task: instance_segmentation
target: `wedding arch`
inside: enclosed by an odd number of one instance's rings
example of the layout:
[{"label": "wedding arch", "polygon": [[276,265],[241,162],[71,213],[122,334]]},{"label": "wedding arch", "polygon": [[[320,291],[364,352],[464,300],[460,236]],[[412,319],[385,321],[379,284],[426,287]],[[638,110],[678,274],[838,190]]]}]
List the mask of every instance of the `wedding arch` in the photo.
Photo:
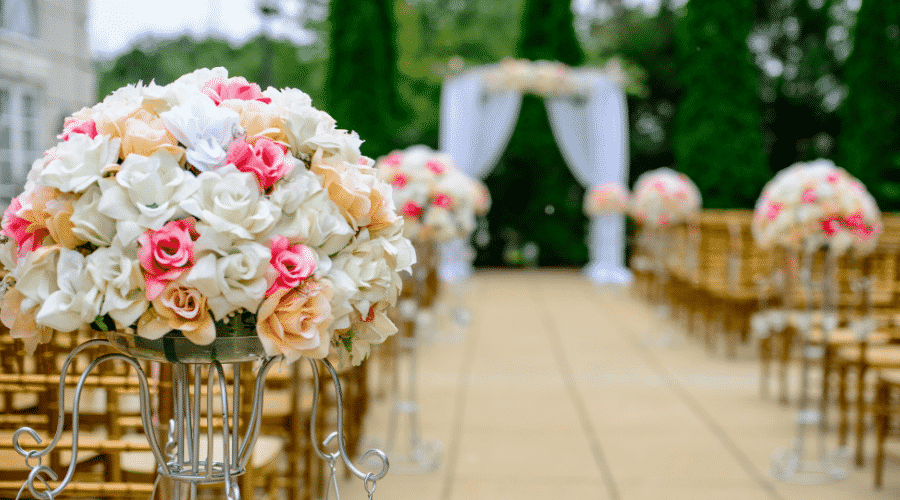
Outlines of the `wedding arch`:
[{"label": "wedding arch", "polygon": [[[614,73],[569,68],[558,63],[519,61],[506,61],[475,68],[446,81],[442,89],[440,115],[440,148],[451,156],[462,171],[475,178],[485,178],[499,160],[509,141],[518,117],[524,91],[544,97],[552,132],[563,157],[577,180],[588,188],[600,182],[611,181],[627,184],[627,112],[625,95]],[[625,226],[623,214],[592,218],[588,244],[591,260],[583,271],[595,282],[628,283],[631,275],[624,266]]]}]

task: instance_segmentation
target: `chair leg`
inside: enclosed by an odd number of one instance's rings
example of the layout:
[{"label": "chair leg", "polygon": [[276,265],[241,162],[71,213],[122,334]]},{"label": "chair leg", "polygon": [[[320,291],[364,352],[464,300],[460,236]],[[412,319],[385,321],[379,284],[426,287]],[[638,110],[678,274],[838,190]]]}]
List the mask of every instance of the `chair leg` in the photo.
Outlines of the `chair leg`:
[{"label": "chair leg", "polygon": [[827,419],[829,407],[830,391],[830,381],[834,351],[833,346],[825,345],[823,348],[822,371],[822,382],[820,404],[820,416],[823,428],[828,429],[828,421]]},{"label": "chair leg", "polygon": [[849,403],[847,395],[847,378],[849,363],[841,363],[838,368],[838,390],[839,412],[838,442],[840,447],[845,447],[847,444],[849,429]]},{"label": "chair leg", "polygon": [[788,328],[781,332],[781,346],[779,372],[779,402],[783,405],[789,404],[788,392],[788,381],[790,358],[794,332],[792,328]]},{"label": "chair leg", "polygon": [[764,399],[768,399],[769,393],[770,364],[771,360],[772,334],[761,339],[759,343],[760,359],[760,397]]},{"label": "chair leg", "polygon": [[874,409],[876,429],[876,451],[874,469],[874,487],[879,490],[882,486],[884,463],[884,445],[888,431],[889,421],[890,388],[887,384],[879,383],[876,392],[876,404]]},{"label": "chair leg", "polygon": [[865,417],[866,415],[865,402],[865,380],[868,369],[867,365],[861,361],[858,369],[857,390],[856,399],[857,403],[856,438],[856,446],[855,463],[857,467],[862,467],[864,462]]}]

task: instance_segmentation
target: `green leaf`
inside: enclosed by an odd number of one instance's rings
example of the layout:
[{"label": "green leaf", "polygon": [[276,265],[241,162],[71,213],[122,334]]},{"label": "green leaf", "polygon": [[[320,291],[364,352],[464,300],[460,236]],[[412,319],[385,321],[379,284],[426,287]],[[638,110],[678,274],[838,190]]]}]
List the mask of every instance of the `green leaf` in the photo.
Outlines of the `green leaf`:
[{"label": "green leaf", "polygon": [[340,336],[339,338],[343,346],[349,354],[350,353],[352,352],[352,336],[350,335]]}]

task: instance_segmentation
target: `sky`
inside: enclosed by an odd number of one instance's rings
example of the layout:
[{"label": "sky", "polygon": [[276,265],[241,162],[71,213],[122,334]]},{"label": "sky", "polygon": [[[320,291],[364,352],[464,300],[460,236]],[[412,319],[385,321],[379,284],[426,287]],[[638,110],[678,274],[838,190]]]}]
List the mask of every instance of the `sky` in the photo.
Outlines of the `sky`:
[{"label": "sky", "polygon": [[[239,44],[259,34],[262,28],[261,16],[257,12],[255,0],[88,0],[89,7],[88,28],[91,54],[96,59],[108,59],[126,51],[137,41],[151,34],[164,38],[175,38],[185,33],[200,37],[211,34],[226,38],[235,44]],[[269,26],[269,33],[278,38],[286,38],[299,45],[314,42],[314,35],[285,20],[275,20]],[[300,1],[285,2],[287,8],[297,8]]]},{"label": "sky", "polygon": [[[226,38],[237,45],[259,34],[263,25],[256,7],[256,0],[89,0],[89,43],[92,56],[96,59],[108,59],[123,53],[139,40],[152,34],[162,38],[175,38],[186,33],[201,38],[208,34]],[[283,19],[270,22],[268,31],[274,38],[287,39],[298,45],[312,43],[316,37],[313,33],[299,28],[295,23]],[[661,0],[624,0],[625,5],[643,5],[648,12],[656,11]],[[289,15],[300,7],[303,0],[280,0]],[[583,11],[592,4],[592,0],[573,0],[573,7],[578,11]]]}]

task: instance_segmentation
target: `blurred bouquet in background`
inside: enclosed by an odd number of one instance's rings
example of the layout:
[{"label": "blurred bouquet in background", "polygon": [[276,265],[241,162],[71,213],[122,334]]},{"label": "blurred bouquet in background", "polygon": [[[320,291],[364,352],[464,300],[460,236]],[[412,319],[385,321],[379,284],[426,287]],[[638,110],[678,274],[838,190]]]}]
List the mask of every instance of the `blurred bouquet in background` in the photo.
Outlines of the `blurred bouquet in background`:
[{"label": "blurred bouquet in background", "polygon": [[629,200],[629,195],[625,187],[619,182],[610,181],[598,184],[591,189],[587,194],[584,201],[584,213],[590,217],[594,217],[603,214],[612,214],[625,212],[628,206]]},{"label": "blurred bouquet in background", "polygon": [[776,245],[795,249],[802,246],[811,251],[827,243],[831,251],[841,254],[852,248],[857,252],[866,253],[873,249],[882,230],[881,213],[873,198],[859,181],[829,160],[820,159],[806,163],[797,163],[779,172],[764,188],[755,208],[752,228],[755,240],[760,247],[769,248]]},{"label": "blurred bouquet in background", "polygon": [[696,186],[686,175],[667,168],[660,168],[643,173],[636,181],[631,200],[630,213],[637,222],[653,227],[662,227],[683,222],[697,215],[701,207],[701,199],[699,191]]}]

